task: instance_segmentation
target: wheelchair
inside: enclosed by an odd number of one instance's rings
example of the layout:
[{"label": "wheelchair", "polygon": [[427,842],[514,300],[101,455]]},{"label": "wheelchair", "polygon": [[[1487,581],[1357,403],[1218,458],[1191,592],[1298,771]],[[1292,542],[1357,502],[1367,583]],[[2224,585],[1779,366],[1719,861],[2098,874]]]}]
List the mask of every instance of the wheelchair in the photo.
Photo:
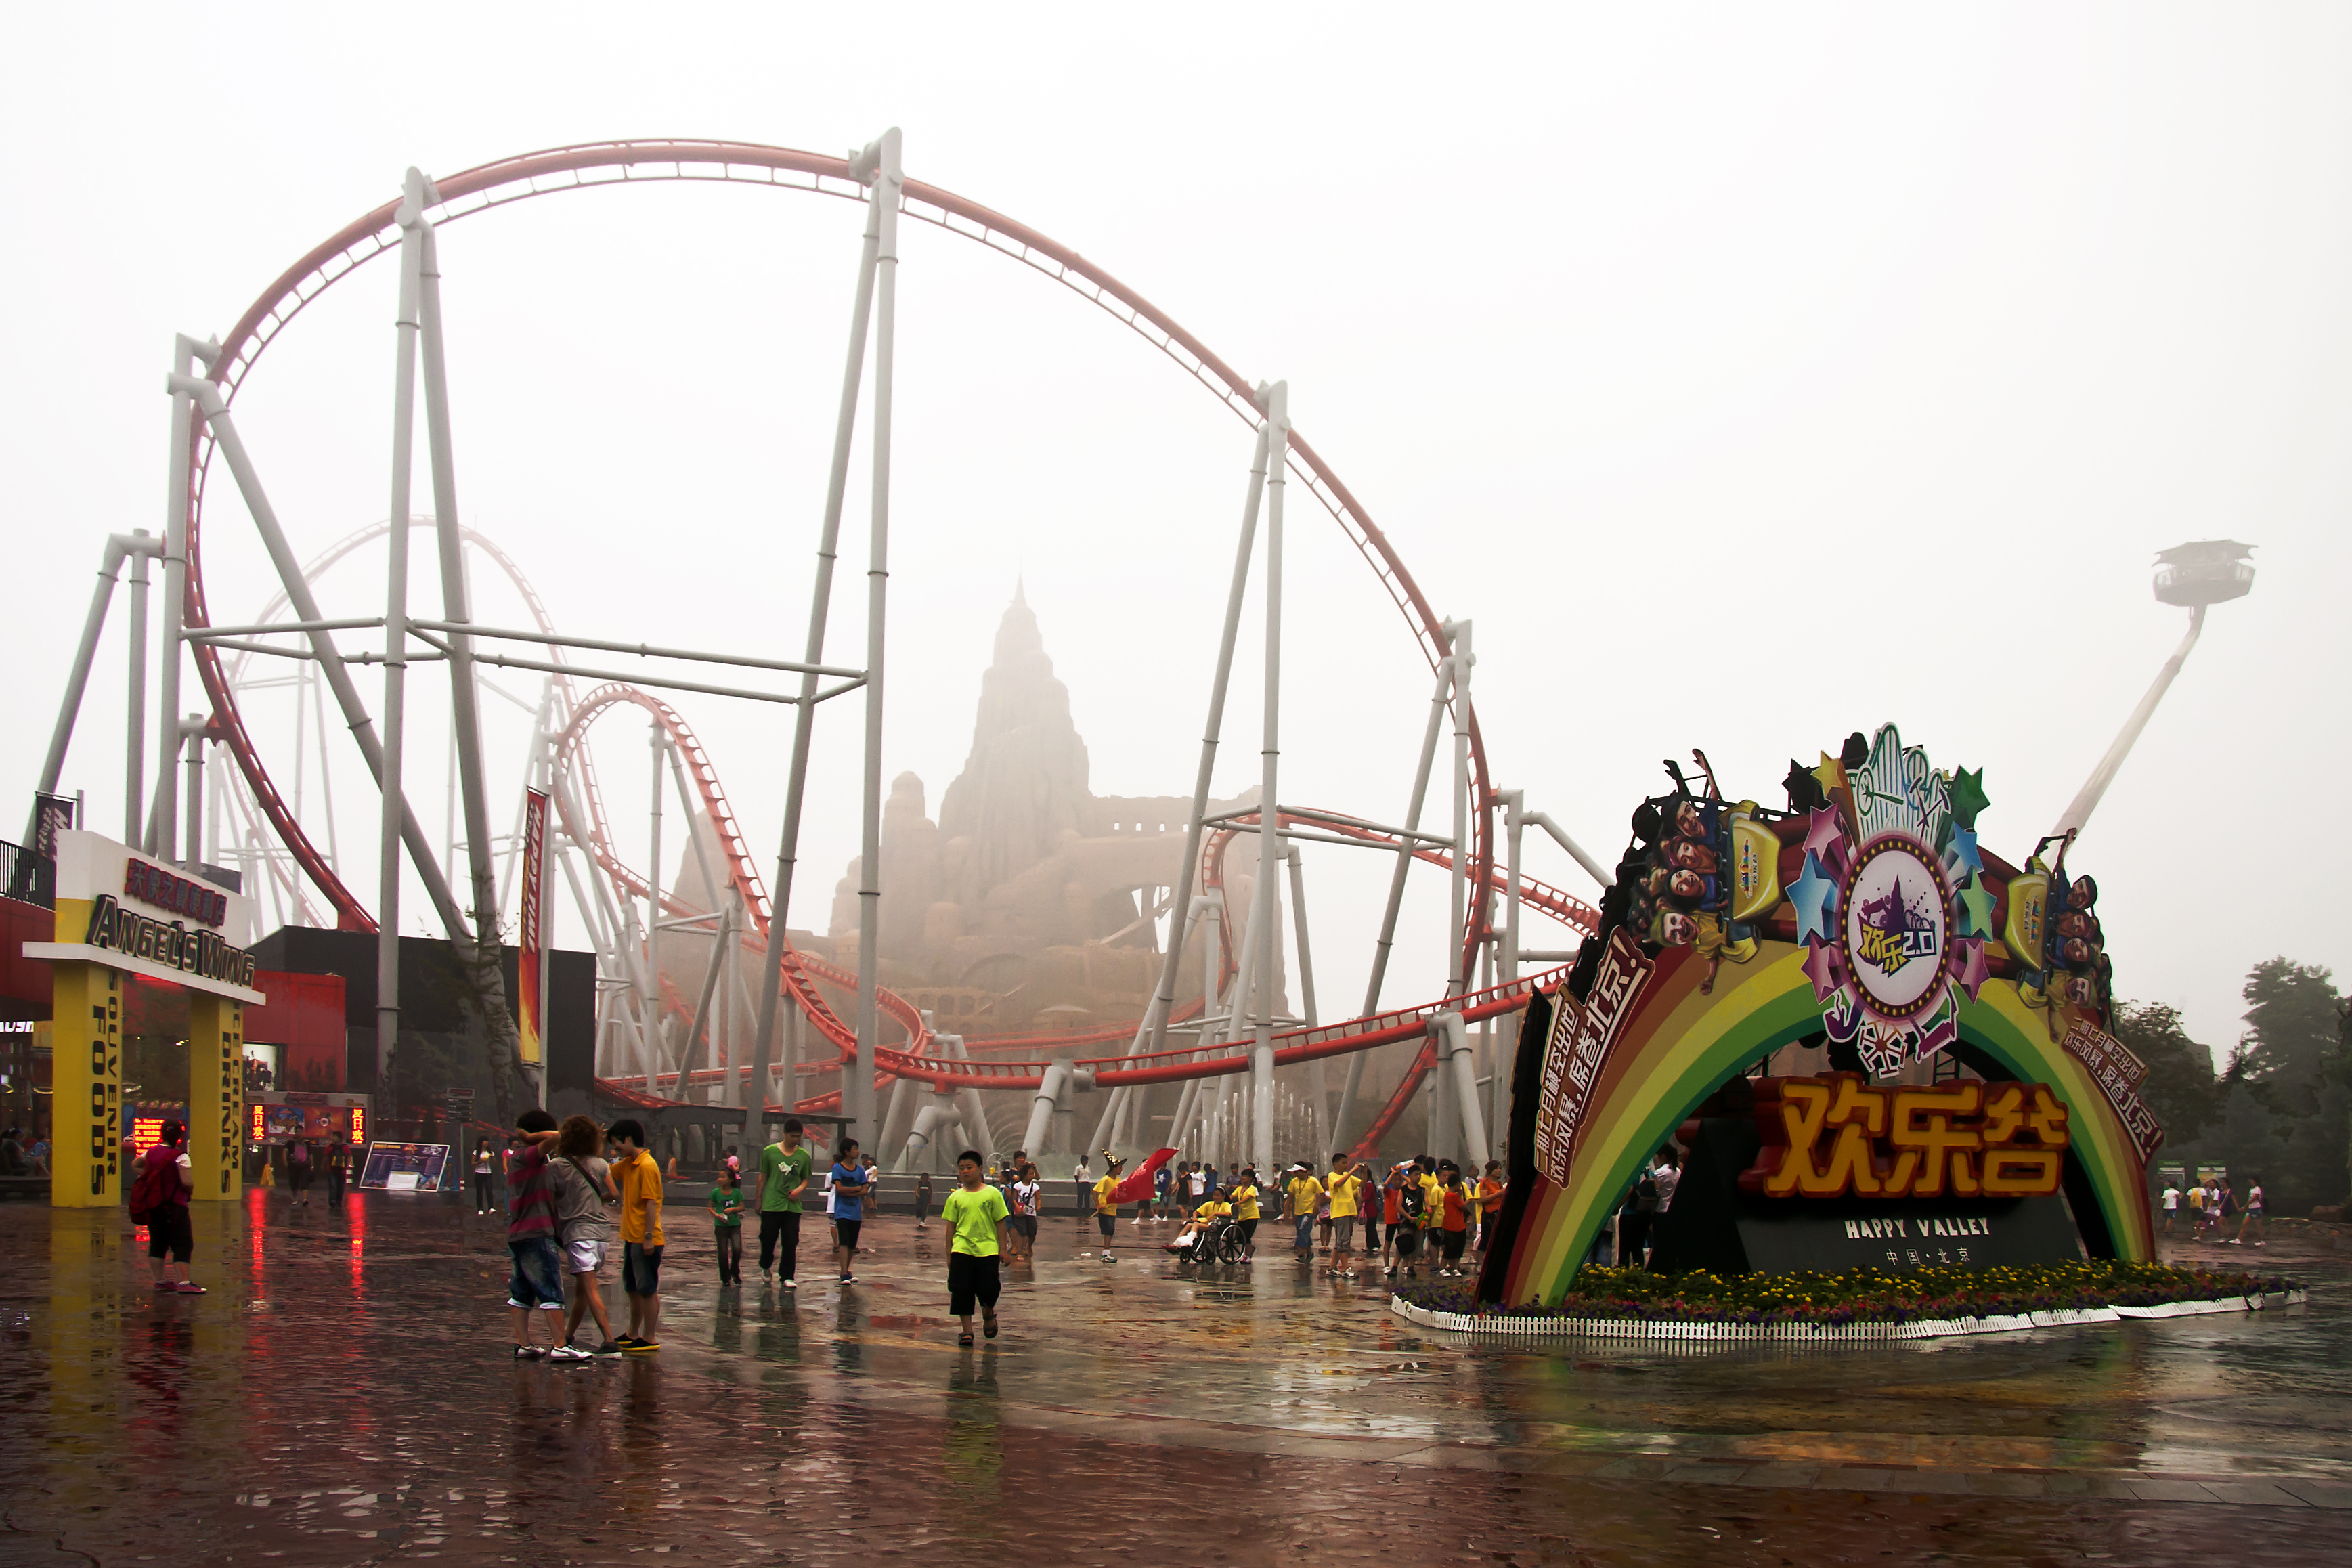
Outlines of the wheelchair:
[{"label": "wheelchair", "polygon": [[1244,1250],[1242,1227],[1229,1217],[1221,1216],[1212,1221],[1210,1228],[1168,1242],[1166,1248],[1180,1265],[1213,1263],[1234,1265],[1241,1261]]}]

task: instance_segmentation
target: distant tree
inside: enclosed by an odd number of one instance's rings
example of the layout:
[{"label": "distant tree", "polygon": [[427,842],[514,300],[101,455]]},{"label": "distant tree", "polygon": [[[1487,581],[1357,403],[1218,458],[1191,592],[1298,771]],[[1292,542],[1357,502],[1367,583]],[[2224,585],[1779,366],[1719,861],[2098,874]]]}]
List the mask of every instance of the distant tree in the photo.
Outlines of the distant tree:
[{"label": "distant tree", "polygon": [[2116,1036],[2149,1068],[2138,1090],[2164,1128],[2168,1142],[2178,1147],[2189,1142],[2220,1116],[2221,1101],[2210,1050],[2187,1035],[2179,1008],[2162,1004],[2122,1002],[2116,1008]]},{"label": "distant tree", "polygon": [[2243,986],[2248,1027],[2231,1057],[2226,1079],[2247,1086],[2254,1101],[2273,1119],[2273,1137],[2284,1146],[2284,1166],[2268,1173],[2284,1209],[2341,1200],[2352,1186],[2352,1056],[2347,1058],[2344,1003],[2326,966],[2295,963],[2281,956],[2255,965]]}]

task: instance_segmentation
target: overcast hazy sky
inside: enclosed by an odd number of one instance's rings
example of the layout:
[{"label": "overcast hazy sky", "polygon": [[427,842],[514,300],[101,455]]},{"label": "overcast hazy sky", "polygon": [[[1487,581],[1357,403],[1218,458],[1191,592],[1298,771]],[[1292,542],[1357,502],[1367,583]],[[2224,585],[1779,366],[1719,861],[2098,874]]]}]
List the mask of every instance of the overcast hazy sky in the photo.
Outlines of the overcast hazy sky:
[{"label": "overcast hazy sky", "polygon": [[[2199,1037],[2226,1051],[2252,962],[2347,959],[2341,851],[2279,858],[2278,821],[2337,832],[2325,799],[2347,763],[2346,519],[2352,490],[2352,13],[2338,5],[1286,9],[701,11],[460,8],[19,9],[0,66],[0,175],[11,373],[0,392],[10,571],[7,789],[30,790],[104,534],[162,523],[171,334],[222,332],[295,257],[395,190],[407,163],[441,174],[533,148],[618,137],[720,137],[836,152],[902,125],[909,173],[1010,214],[1100,261],[1254,378],[1288,378],[1295,419],[1391,536],[1440,611],[1475,621],[1478,703],[1496,775],[1608,854],[1664,758],[1705,746],[1734,791],[1775,803],[1785,764],[1891,719],[1939,763],[1986,769],[1985,844],[2017,858],[2056,817],[2184,628],[2147,587],[2154,550],[2223,535],[2260,544],[2255,596],[2224,607],[2074,857],[2100,879],[2120,993],[2183,1005]],[[466,515],[518,556],[561,624],[589,635],[797,654],[860,218],[849,204],[752,190],[671,187],[569,195],[450,226],[444,242],[459,480]],[[1250,444],[1247,429],[1130,333],[1033,272],[917,225],[903,264],[887,762],[940,790],[961,764],[989,636],[1023,573],[1107,794],[1187,787]],[[1388,819],[1401,814],[1429,678],[1371,574],[1302,493],[1292,510],[1284,795]],[[237,405],[272,496],[305,553],[385,514],[394,273],[379,263],[333,291],[270,351]],[[706,738],[763,861],[782,809],[779,710],[698,698],[680,704]],[[856,832],[856,700],[827,714],[796,924],[820,925]],[[1327,1016],[1360,987],[1380,868],[1316,850],[1309,879]],[[121,827],[121,645],[111,638],[67,773],[108,832]],[[224,476],[215,479],[207,569],[217,614],[242,620],[268,596],[266,566]],[[643,729],[614,720],[597,752],[625,833],[643,820]],[[349,878],[367,899],[375,881],[354,755],[339,754],[336,798]],[[1437,992],[1442,898],[1430,881],[1391,999]],[[1237,680],[1221,791],[1255,776],[1256,679]],[[381,611],[366,556],[323,585],[331,613]],[[525,731],[495,702],[501,832]],[[862,644],[862,577],[848,574],[833,647],[846,661]],[[282,694],[256,700],[256,726],[292,765]],[[438,822],[441,751],[418,756],[420,805]],[[1563,857],[1542,851],[1536,870],[1589,893]],[[484,615],[521,612],[486,584]]]}]

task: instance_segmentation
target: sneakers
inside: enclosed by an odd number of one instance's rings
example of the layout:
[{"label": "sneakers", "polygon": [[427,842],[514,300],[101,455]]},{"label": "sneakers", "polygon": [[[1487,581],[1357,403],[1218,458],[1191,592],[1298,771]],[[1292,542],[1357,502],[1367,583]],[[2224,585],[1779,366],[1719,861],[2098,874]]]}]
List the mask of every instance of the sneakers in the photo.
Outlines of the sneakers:
[{"label": "sneakers", "polygon": [[205,1288],[191,1281],[184,1281],[177,1284],[174,1288],[176,1293],[185,1295],[203,1295],[208,1293]]},{"label": "sneakers", "polygon": [[583,1363],[592,1359],[591,1352],[567,1343],[556,1347],[548,1353],[548,1361],[562,1363]]},{"label": "sneakers", "polygon": [[1101,1254],[1101,1261],[1107,1264],[1111,1264],[1117,1261],[1116,1258],[1109,1250],[1104,1250]]},{"label": "sneakers", "polygon": [[594,1359],[610,1359],[619,1357],[623,1352],[620,1345],[617,1342],[607,1340],[590,1353]]},{"label": "sneakers", "polygon": [[625,1353],[635,1350],[646,1342],[635,1336],[625,1334],[616,1338],[613,1342],[620,1352]]},{"label": "sneakers", "polygon": [[619,1342],[622,1346],[624,1355],[644,1355],[656,1353],[661,1348],[659,1342],[643,1339],[625,1339]]},{"label": "sneakers", "polygon": [[1395,1265],[1390,1265],[1385,1270],[1385,1278],[1393,1279],[1397,1277],[1398,1270]]},{"label": "sneakers", "polygon": [[796,1290],[796,1279],[788,1277],[782,1281],[783,1288],[788,1290]]},{"label": "sneakers", "polygon": [[534,1362],[541,1359],[546,1352],[536,1345],[518,1344],[514,1346],[514,1360],[518,1362]]},{"label": "sneakers", "polygon": [[845,1286],[857,1284],[855,1275],[844,1274],[838,1278],[836,1284]]},{"label": "sneakers", "polygon": [[158,1291],[164,1292],[176,1292],[177,1287],[175,1282],[166,1279],[154,1280],[153,1289]]}]

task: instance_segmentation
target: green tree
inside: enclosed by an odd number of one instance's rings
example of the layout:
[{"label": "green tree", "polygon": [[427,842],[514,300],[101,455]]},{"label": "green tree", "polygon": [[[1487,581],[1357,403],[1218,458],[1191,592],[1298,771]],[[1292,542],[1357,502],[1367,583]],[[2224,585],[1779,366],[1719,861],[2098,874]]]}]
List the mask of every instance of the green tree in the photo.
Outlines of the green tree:
[{"label": "green tree", "polygon": [[2280,956],[2255,965],[2242,992],[2248,1005],[2247,1028],[2231,1059],[2227,1080],[2246,1085],[2252,1100],[2272,1119],[2270,1136],[2283,1145],[2282,1164],[2265,1173],[2283,1213],[2342,1200],[2352,1181],[2352,1059],[2347,1057],[2343,1000],[2326,966],[2298,963]]},{"label": "green tree", "polygon": [[2187,1145],[2219,1117],[2221,1105],[2210,1049],[2187,1036],[2179,1008],[2161,1004],[2120,1002],[2115,1013],[2116,1037],[2147,1066],[2148,1073],[2138,1090],[2164,1129],[2168,1145]]}]

